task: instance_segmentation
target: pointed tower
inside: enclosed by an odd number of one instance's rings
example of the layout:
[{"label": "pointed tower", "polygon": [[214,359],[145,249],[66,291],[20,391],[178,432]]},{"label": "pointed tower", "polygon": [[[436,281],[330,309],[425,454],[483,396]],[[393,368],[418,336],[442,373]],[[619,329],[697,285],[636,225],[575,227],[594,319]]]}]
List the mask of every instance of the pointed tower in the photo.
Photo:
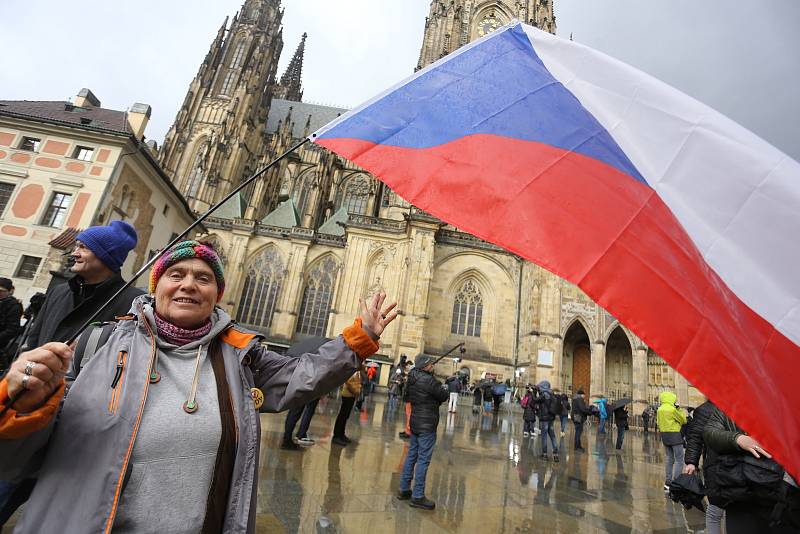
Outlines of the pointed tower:
[{"label": "pointed tower", "polygon": [[421,69],[462,46],[516,19],[528,23],[548,32],[555,33],[556,27],[553,9],[553,0],[497,0],[490,2],[482,0],[451,0],[447,2],[440,0],[432,0],[429,14],[425,22],[425,31],[417,69]]},{"label": "pointed tower", "polygon": [[292,101],[301,102],[303,94],[302,85],[302,73],[305,45],[307,33],[303,33],[301,40],[285,72],[280,79],[280,83],[275,89],[273,93],[275,98],[279,98]]},{"label": "pointed tower", "polygon": [[229,25],[227,19],[220,28],[188,91],[174,123],[167,134],[158,157],[175,185],[184,194],[193,210],[203,211],[223,197],[244,178],[254,171],[259,157],[264,151],[264,138],[260,126],[265,123],[271,102],[270,87],[274,86],[278,61],[283,45],[281,23],[283,14],[279,0],[246,0]]}]

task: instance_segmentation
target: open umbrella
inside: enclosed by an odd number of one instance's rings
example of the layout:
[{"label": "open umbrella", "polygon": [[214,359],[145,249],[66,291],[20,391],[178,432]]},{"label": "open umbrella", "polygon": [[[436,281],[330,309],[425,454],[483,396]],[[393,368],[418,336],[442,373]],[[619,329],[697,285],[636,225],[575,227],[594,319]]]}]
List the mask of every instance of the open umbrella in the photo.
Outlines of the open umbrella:
[{"label": "open umbrella", "polygon": [[380,365],[374,362],[370,362],[368,363],[364,366],[368,368],[372,367],[376,368]]},{"label": "open umbrella", "polygon": [[610,412],[632,403],[632,399],[628,398],[623,398],[614,402],[609,408]]},{"label": "open umbrella", "polygon": [[332,339],[325,337],[310,337],[299,342],[291,346],[286,353],[287,356],[299,356],[306,353],[314,353],[318,352],[319,348]]}]

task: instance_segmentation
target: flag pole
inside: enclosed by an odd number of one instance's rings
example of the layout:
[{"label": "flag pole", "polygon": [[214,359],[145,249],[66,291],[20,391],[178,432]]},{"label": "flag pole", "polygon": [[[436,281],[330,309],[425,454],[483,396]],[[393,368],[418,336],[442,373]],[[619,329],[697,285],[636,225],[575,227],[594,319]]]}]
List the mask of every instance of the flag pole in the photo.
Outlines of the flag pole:
[{"label": "flag pole", "polygon": [[[181,240],[231,198],[244,188],[259,178],[268,170],[305,144],[310,141],[308,137],[297,143],[245,180],[222,199],[211,207],[178,235],[148,261],[134,274],[132,278],[107,300],[95,313],[91,315],[65,343],[71,345],[100,315],[108,306],[126,290],[133,285],[140,276],[149,270],[152,265],[169,249]],[[26,391],[22,390],[15,396],[10,398],[8,403],[0,412],[1,418]]]},{"label": "flag pole", "polygon": [[[466,343],[462,342],[453,347],[434,361],[433,364],[434,365],[438,364],[439,362],[454,351],[459,348],[464,348],[465,344]],[[464,351],[462,349],[462,355]]]}]

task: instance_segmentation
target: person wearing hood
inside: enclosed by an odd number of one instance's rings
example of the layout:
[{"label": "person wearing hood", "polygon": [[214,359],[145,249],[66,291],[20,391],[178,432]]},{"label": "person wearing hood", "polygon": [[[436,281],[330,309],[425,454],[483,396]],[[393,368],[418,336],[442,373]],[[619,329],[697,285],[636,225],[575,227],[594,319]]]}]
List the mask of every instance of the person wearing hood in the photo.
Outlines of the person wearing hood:
[{"label": "person wearing hood", "polygon": [[597,400],[593,402],[598,405],[599,422],[598,433],[601,434],[605,434],[605,427],[606,421],[608,417],[607,401],[606,397],[601,395],[601,397]]},{"label": "person wearing hood", "polygon": [[562,407],[560,399],[555,394],[552,390],[549,382],[545,380],[540,382],[537,386],[539,394],[535,399],[535,403],[539,405],[539,419],[541,442],[541,458],[547,459],[547,441],[549,436],[553,451],[553,461],[558,463],[559,459],[558,443],[556,439],[554,424],[556,417],[560,415]]},{"label": "person wearing hood", "polygon": [[[73,263],[69,270],[75,275],[65,283],[48,290],[43,307],[34,322],[24,343],[26,350],[34,349],[50,342],[63,342],[73,336],[79,327],[126,284],[120,273],[122,267],[128,255],[137,245],[138,237],[134,227],[123,221],[113,221],[107,226],[97,226],[88,228],[76,235],[76,244],[70,256]],[[128,287],[96,318],[97,322],[111,321],[128,313],[134,299],[144,293],[139,288]]]},{"label": "person wearing hood", "polygon": [[130,317],[120,319],[107,341],[86,361],[86,354],[75,360],[72,348],[56,341],[20,355],[0,385],[0,480],[37,470],[38,482],[15,529],[18,534],[45,532],[91,533],[96,532],[255,533],[261,436],[259,411],[279,412],[305,404],[337,387],[360,366],[364,359],[379,350],[378,337],[396,316],[395,303],[384,307],[385,295],[378,293],[367,302],[360,301],[358,318],[335,339],[321,346],[316,354],[289,357],[266,350],[260,335],[240,328],[218,304],[225,288],[223,265],[212,246],[195,241],[184,241],[167,250],[152,267],[149,294],[135,298]]},{"label": "person wearing hood", "polygon": [[410,444],[403,468],[398,493],[398,500],[410,500],[410,506],[433,511],[436,504],[425,496],[425,485],[427,473],[436,440],[440,405],[448,399],[449,393],[447,388],[433,376],[433,357],[420,353],[416,358],[414,367],[409,373],[407,383],[407,397],[411,405],[410,429],[411,433]]},{"label": "person wearing hood", "polygon": [[657,426],[661,434],[661,439],[665,449],[665,476],[664,489],[668,492],[670,482],[680,474],[684,467],[684,454],[683,437],[681,432],[682,428],[687,422],[687,416],[676,406],[677,397],[674,392],[664,391],[658,396],[660,405],[656,413]]}]

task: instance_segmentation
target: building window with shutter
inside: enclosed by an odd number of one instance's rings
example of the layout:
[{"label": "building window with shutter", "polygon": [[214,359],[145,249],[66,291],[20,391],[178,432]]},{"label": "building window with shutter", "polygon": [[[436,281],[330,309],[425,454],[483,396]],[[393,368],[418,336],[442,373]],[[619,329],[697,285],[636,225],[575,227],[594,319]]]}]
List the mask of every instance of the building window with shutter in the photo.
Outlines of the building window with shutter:
[{"label": "building window with shutter", "polygon": [[12,194],[15,188],[15,184],[0,182],[0,217],[2,217],[5,210],[10,200]]},{"label": "building window with shutter", "polygon": [[25,136],[22,139],[18,148],[21,150],[36,152],[38,152],[41,144],[41,139],[32,137]]},{"label": "building window with shutter", "polygon": [[41,225],[59,228],[62,226],[68,210],[71,203],[72,195],[67,193],[55,192],[52,197],[50,204],[42,220]]},{"label": "building window with shutter", "polygon": [[31,256],[23,255],[15,275],[18,278],[31,280],[35,277],[41,262],[41,258]]},{"label": "building window with shutter", "polygon": [[81,146],[76,146],[73,152],[73,158],[83,161],[91,161],[93,155],[94,149],[89,147]]}]

